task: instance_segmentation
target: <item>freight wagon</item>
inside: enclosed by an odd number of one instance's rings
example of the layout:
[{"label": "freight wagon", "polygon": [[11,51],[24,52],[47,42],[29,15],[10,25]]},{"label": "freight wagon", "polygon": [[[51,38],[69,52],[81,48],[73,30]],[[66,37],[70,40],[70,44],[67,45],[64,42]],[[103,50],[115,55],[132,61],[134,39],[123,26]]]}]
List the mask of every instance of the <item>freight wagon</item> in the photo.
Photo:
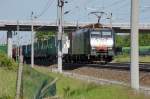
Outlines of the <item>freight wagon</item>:
[{"label": "freight wagon", "polygon": [[[39,41],[35,42],[34,45],[34,56],[35,64],[48,64],[56,62],[57,54],[57,41],[56,37],[57,39],[56,35],[54,35],[50,36],[47,40]],[[30,63],[31,61],[31,44],[27,45],[22,46],[23,51],[21,52],[23,52],[24,60],[26,63]],[[66,46],[64,46],[63,47],[63,51],[64,55],[66,53],[68,53],[68,49],[66,49]],[[63,40],[63,42],[64,44],[65,45],[67,44],[64,42],[65,41],[67,40]],[[62,38],[67,39],[69,39],[65,36]]]}]

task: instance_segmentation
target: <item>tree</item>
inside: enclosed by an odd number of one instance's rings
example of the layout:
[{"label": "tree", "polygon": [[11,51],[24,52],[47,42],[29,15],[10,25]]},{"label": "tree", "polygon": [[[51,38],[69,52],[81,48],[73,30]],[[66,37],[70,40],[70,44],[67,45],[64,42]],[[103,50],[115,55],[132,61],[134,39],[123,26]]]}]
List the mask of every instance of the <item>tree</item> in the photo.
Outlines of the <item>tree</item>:
[{"label": "tree", "polygon": [[50,31],[37,31],[35,37],[36,37],[38,41],[42,41],[48,39],[50,36],[55,35],[56,35],[56,32]]}]

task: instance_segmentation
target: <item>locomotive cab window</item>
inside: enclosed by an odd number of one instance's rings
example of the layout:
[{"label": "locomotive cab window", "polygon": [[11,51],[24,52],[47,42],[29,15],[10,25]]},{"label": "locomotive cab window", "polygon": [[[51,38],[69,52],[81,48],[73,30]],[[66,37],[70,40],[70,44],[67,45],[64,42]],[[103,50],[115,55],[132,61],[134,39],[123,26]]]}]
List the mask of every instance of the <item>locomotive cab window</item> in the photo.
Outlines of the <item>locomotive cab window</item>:
[{"label": "locomotive cab window", "polygon": [[97,38],[101,37],[101,33],[98,31],[92,31],[91,34],[92,39],[93,38]]},{"label": "locomotive cab window", "polygon": [[112,35],[112,31],[102,31],[102,36],[105,37],[111,37]]}]

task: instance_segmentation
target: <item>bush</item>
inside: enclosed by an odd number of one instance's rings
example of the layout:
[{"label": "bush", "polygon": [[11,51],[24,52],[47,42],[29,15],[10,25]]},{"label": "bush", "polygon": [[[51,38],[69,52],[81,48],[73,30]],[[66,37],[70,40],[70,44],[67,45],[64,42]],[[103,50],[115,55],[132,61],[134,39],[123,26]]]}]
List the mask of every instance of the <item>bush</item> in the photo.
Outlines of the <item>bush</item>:
[{"label": "bush", "polygon": [[4,96],[0,96],[0,99],[12,99],[12,97],[8,95],[2,95]]},{"label": "bush", "polygon": [[5,54],[1,53],[0,54],[0,67],[2,67],[9,70],[17,70],[17,65],[13,59],[8,58]]}]

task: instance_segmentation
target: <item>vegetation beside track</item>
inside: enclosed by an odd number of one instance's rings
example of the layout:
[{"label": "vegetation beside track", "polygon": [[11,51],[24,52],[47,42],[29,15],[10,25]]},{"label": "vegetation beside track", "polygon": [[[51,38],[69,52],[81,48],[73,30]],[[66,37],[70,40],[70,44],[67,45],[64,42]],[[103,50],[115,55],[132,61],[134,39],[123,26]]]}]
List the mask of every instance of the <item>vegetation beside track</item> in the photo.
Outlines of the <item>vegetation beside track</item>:
[{"label": "vegetation beside track", "polygon": [[17,70],[17,65],[14,60],[13,60],[9,58],[7,58],[7,57],[4,53],[0,53],[0,99],[14,99],[15,95],[16,82]]},{"label": "vegetation beside track", "polygon": [[[33,99],[35,97],[39,97],[43,95],[44,96],[51,96],[55,95],[56,92],[55,83],[49,86],[44,90],[45,94],[42,93],[41,90],[50,83],[53,79],[53,78],[47,75],[45,75],[33,69],[28,66],[24,66],[22,84],[21,95],[23,98],[24,99]],[[18,65],[15,61],[9,58],[4,54],[0,53],[0,99],[13,99],[15,98],[16,88],[17,73]],[[35,98],[38,99],[42,99],[40,98]]]},{"label": "vegetation beside track", "polygon": [[15,71],[7,70],[1,67],[0,68],[0,99],[14,99],[15,98],[16,86],[16,80],[17,72]]},{"label": "vegetation beside track", "polygon": [[[23,76],[23,80],[22,80],[23,82],[21,88],[21,95],[23,98],[24,99],[33,99],[35,97],[40,97],[41,94],[42,96],[41,91],[42,89],[53,80],[52,77],[48,76],[36,71],[36,70],[26,67],[24,67]],[[15,99],[16,87],[17,72],[16,71],[8,70],[4,68],[0,67],[0,80],[1,78],[0,83],[0,99]],[[56,91],[55,84],[54,84],[48,88],[52,88],[50,89],[46,92],[47,93],[42,95],[44,96],[52,96],[56,94]],[[35,98],[38,99],[43,99],[41,98]]]},{"label": "vegetation beside track", "polygon": [[[123,55],[119,55],[115,56],[114,60],[112,61],[115,62],[120,62],[118,63],[123,62],[130,62],[130,55],[126,54],[121,54]],[[149,64],[150,60],[150,55],[146,55],[148,56],[141,56],[140,55],[139,60],[142,64],[143,61],[143,63],[147,63],[148,62]]]},{"label": "vegetation beside track", "polygon": [[54,96],[56,93],[56,89],[55,82],[53,85],[49,86],[47,90],[44,92],[47,94],[43,94],[42,92],[43,88],[49,84],[54,80],[53,78],[49,76],[35,70],[28,66],[24,66],[23,77],[23,99],[43,99],[42,96],[43,95],[43,97],[48,96]]},{"label": "vegetation beside track", "polygon": [[18,66],[16,62],[12,59],[8,58],[4,53],[0,53],[0,67],[5,69],[10,70],[16,71]]},{"label": "vegetation beside track", "polygon": [[[40,88],[39,86],[44,79],[51,79],[51,77],[58,77],[59,79],[56,84],[57,88],[57,96],[61,98],[58,99],[120,99],[121,96],[121,99],[149,99],[149,97],[147,97],[142,94],[136,94],[129,88],[113,85],[97,85],[93,83],[89,83],[71,78],[64,77],[63,75],[50,72],[47,68],[41,67],[36,67],[32,70],[32,75],[28,70],[25,72],[24,70],[24,76],[25,74],[23,81],[23,90],[24,94],[23,95],[24,99],[32,99],[31,96],[32,98],[34,93],[35,95],[35,91],[38,92],[37,89]],[[0,68],[0,79],[1,77],[0,86],[0,99],[14,99],[15,95],[16,83],[16,78],[17,72],[9,70],[3,69],[5,68]],[[31,68],[27,68],[25,69],[30,69]]]},{"label": "vegetation beside track", "polygon": [[[116,46],[121,47],[130,47],[130,35],[116,35],[116,39],[115,42]],[[150,33],[139,33],[139,45],[142,46],[150,46],[150,42],[149,44],[150,40]]]},{"label": "vegetation beside track", "polygon": [[56,84],[57,86],[57,95],[59,98],[57,99],[121,99],[149,99],[149,97],[147,97],[142,94],[137,94],[133,92],[134,91],[129,88],[127,88],[115,85],[97,85],[93,83],[86,83],[88,82],[78,80],[71,78],[64,77],[63,75],[55,73],[50,72],[47,68],[41,67],[35,67],[36,70],[52,77],[58,77],[59,79]]}]

